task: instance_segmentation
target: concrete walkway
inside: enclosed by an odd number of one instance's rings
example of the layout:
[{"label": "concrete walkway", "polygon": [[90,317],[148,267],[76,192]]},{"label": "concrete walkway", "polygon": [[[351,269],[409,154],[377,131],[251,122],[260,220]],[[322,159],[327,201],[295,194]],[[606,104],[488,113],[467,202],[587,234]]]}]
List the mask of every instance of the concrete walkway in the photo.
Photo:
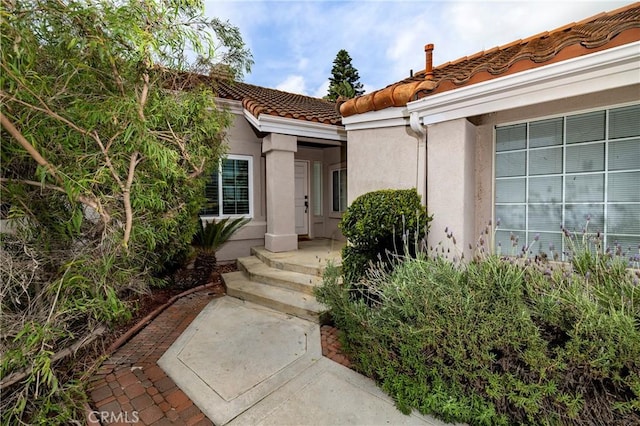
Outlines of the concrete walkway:
[{"label": "concrete walkway", "polygon": [[[418,415],[404,416],[395,409],[391,401],[368,379],[343,366],[350,364],[340,351],[335,328],[326,325],[320,328],[323,357],[318,354],[318,325],[294,318],[226,296],[215,300],[206,290],[180,298],[105,361],[88,384],[91,410],[87,417],[88,424],[181,425],[267,425],[384,425],[397,424],[442,425],[440,421]],[[171,378],[158,364],[162,356],[162,363],[171,373]],[[252,387],[251,382],[261,382]]]},{"label": "concrete walkway", "polygon": [[163,355],[157,363],[199,409],[217,426],[266,425],[445,425],[438,420],[415,413],[408,416],[398,411],[391,400],[369,379],[338,363],[322,357],[319,325],[257,305],[227,296],[211,301]]}]

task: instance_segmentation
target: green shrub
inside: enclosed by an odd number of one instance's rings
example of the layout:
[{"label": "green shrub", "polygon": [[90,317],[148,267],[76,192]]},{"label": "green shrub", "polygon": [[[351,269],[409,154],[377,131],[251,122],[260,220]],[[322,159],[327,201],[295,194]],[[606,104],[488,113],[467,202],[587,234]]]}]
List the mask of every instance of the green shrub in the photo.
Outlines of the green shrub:
[{"label": "green shrub", "polygon": [[382,388],[392,396],[402,411],[409,412],[412,408],[441,417],[445,421],[466,422],[473,425],[507,424],[620,425],[640,424],[640,289],[635,276],[625,269],[624,259],[610,254],[583,251],[570,257],[578,264],[541,264],[524,259],[502,258],[492,255],[480,257],[466,265],[452,263],[438,256],[406,258],[391,271],[380,270],[368,274],[365,284],[377,301],[372,307],[352,296],[353,289],[340,283],[337,271],[328,269],[323,286],[317,290],[318,300],[329,306],[334,321],[342,332],[343,346],[357,369],[378,381]]},{"label": "green shrub", "polygon": [[415,189],[403,190],[392,190],[388,189],[366,193],[355,199],[344,214],[340,226],[341,231],[348,241],[348,245],[343,249],[343,269],[346,282],[357,282],[364,276],[370,262],[376,262],[390,263],[387,253],[415,254],[416,247],[426,234],[428,230],[428,223],[432,218],[428,216],[425,207],[421,205],[420,197]]}]

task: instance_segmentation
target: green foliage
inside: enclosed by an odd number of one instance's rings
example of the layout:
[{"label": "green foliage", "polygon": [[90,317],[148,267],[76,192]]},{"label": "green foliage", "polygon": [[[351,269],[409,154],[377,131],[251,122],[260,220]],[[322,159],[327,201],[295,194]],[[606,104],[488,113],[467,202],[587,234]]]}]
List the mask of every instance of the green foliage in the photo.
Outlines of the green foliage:
[{"label": "green foliage", "polygon": [[0,152],[2,201],[20,226],[19,236],[2,241],[3,264],[14,266],[2,270],[2,346],[10,356],[3,357],[3,374],[32,368],[34,380],[26,380],[3,392],[0,409],[3,423],[36,422],[51,415],[51,423],[67,423],[61,416],[73,415],[64,392],[67,385],[47,378],[58,374],[50,356],[84,337],[102,323],[116,323],[129,317],[129,307],[120,299],[130,292],[146,292],[165,263],[185,252],[190,245],[204,199],[204,175],[225,153],[224,134],[231,121],[230,113],[216,107],[214,88],[201,86],[180,90],[185,70],[193,69],[184,54],[190,50],[208,64],[223,62],[230,78],[249,70],[252,61],[236,28],[221,20],[205,18],[203,1],[145,0],[105,1],[3,0],[0,9],[1,33],[0,93],[2,126]]},{"label": "green foliage", "polygon": [[337,54],[333,62],[332,75],[329,79],[330,83],[328,94],[325,98],[332,101],[336,101],[339,96],[350,98],[364,94],[363,86],[359,79],[360,79],[358,71],[352,64],[352,59],[346,50],[341,49]]},{"label": "green foliage", "polygon": [[343,269],[346,282],[356,282],[365,275],[368,265],[372,262],[390,263],[389,253],[411,254],[415,252],[428,230],[429,223],[432,219],[421,204],[420,197],[415,189],[408,190],[382,190],[366,193],[355,199],[343,215],[342,220],[339,226],[348,243],[343,250]]},{"label": "green foliage", "polygon": [[469,264],[452,263],[440,256],[407,258],[392,271],[378,270],[368,274],[365,286],[376,295],[373,307],[351,295],[355,290],[342,284],[337,270],[329,269],[317,294],[318,300],[327,305],[336,324],[343,332],[343,345],[357,369],[378,381],[405,413],[413,409],[439,416],[445,421],[464,422],[474,425],[528,424],[535,425],[627,425],[640,423],[640,293],[637,272],[625,269],[625,261],[614,254],[584,250],[574,242],[573,260],[580,259],[579,264],[559,264],[537,263],[525,258],[500,258],[494,255],[479,256]]},{"label": "green foliage", "polygon": [[194,238],[194,245],[201,250],[211,251],[215,252],[238,230],[248,223],[252,219],[240,217],[232,220],[231,218],[226,218],[216,221],[208,222],[204,226],[202,221],[199,221],[199,229]]}]

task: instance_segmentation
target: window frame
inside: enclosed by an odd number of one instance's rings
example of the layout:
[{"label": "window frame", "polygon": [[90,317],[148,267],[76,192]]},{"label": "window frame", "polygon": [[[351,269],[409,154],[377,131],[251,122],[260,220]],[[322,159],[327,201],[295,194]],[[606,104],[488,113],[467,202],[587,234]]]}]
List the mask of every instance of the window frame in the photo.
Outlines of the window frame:
[{"label": "window frame", "polygon": [[[611,168],[609,162],[609,153],[613,142],[639,140],[640,136],[632,136],[621,138],[610,137],[611,111],[627,107],[640,107],[638,101],[592,108],[560,114],[530,118],[497,124],[493,126],[492,218],[494,224],[499,218],[497,212],[499,206],[524,207],[524,228],[518,229],[508,227],[496,226],[497,231],[511,232],[525,239],[520,241],[515,254],[519,254],[523,245],[531,246],[537,233],[556,234],[561,236],[563,232],[560,226],[567,226],[567,207],[595,205],[602,206],[602,229],[596,229],[593,225],[587,230],[589,234],[601,233],[604,247],[613,246],[615,236],[637,238],[635,233],[614,233],[609,229],[611,225],[610,206],[618,204],[635,205],[640,210],[640,202],[628,201],[612,201],[609,185],[611,176],[623,173],[640,173],[640,167],[621,170]],[[567,141],[567,118],[598,112],[603,112],[605,116],[604,139],[577,142]],[[567,199],[568,184],[567,177],[582,176],[601,175],[603,184],[602,201],[572,201]],[[602,143],[603,152],[602,156],[603,166],[601,170],[569,171],[567,157],[572,147],[585,147],[594,146]],[[530,125],[533,123],[562,118],[562,142],[558,145],[531,147]],[[531,152],[561,147],[562,151],[561,158],[562,168],[559,173],[534,174],[531,170]],[[560,192],[561,197],[559,202],[530,201],[530,186],[532,178],[549,178],[558,176],[561,180]],[[538,231],[530,227],[531,207],[540,205],[556,206],[560,208],[561,215],[557,230]],[[525,147],[498,151],[497,138],[498,129],[525,124]],[[497,176],[498,164],[498,156],[500,152],[514,153],[525,152],[524,174],[516,176]],[[516,202],[498,201],[497,185],[499,180],[524,179],[524,202]],[[555,247],[554,252],[562,253],[566,252],[566,241],[561,237],[561,247]],[[511,254],[511,247],[502,246],[501,254]],[[534,249],[534,254],[540,251],[548,253],[548,247],[539,247]],[[569,229],[572,233],[579,230]]]},{"label": "window frame", "polygon": [[[200,218],[204,220],[212,220],[230,218],[254,218],[254,212],[253,200],[254,196],[253,165],[253,156],[237,154],[228,154],[219,160],[219,170],[217,175],[218,179],[218,200],[220,208],[220,215],[208,214],[200,214]],[[248,161],[248,200],[249,212],[246,214],[235,214],[231,215],[227,214],[223,214],[224,208],[222,177],[224,160]]]},{"label": "window frame", "polygon": [[[344,170],[348,182],[347,168],[345,163],[339,163],[341,164],[336,164],[329,167],[329,175],[330,197],[330,215],[336,217],[340,217],[346,210],[348,206],[347,188],[345,185],[345,202],[342,210],[334,210],[333,199],[334,201],[334,171],[339,173]],[[338,201],[340,204],[340,197]]]}]

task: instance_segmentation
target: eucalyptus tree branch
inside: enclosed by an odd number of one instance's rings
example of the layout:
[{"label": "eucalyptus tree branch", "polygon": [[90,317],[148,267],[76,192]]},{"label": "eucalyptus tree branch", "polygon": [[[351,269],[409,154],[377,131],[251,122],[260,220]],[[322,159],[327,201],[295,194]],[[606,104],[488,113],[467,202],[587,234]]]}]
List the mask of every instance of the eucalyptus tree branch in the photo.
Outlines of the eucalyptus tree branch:
[{"label": "eucalyptus tree branch", "polygon": [[94,131],[92,136],[100,148],[104,156],[104,160],[107,167],[110,171],[112,176],[122,191],[126,187],[124,186],[120,177],[116,171],[114,166],[108,153],[108,149],[119,134],[119,132],[110,139],[106,147],[105,147],[96,131]]},{"label": "eucalyptus tree branch", "polygon": [[[51,359],[52,364],[71,355],[75,354],[78,350],[92,342],[107,331],[106,327],[101,325],[92,331],[87,335],[80,339],[70,346],[56,353]],[[30,367],[11,374],[7,376],[0,381],[0,390],[4,389],[26,378],[30,374],[34,367]]]},{"label": "eucalyptus tree branch", "polygon": [[[44,107],[40,107],[19,99],[14,96],[9,96],[5,91],[0,91],[0,96],[4,97],[4,98],[30,108],[30,109],[44,113],[57,120],[60,121],[82,134],[92,136],[89,131],[79,126],[67,119],[61,116],[50,109],[46,103],[40,98],[36,96],[40,102],[44,105]],[[24,85],[20,85],[27,90],[28,90]]]},{"label": "eucalyptus tree branch", "polygon": [[193,170],[193,172],[189,174],[190,178],[199,176],[203,172],[204,168],[205,161],[203,159],[198,167],[192,160],[191,156],[187,150],[184,141],[179,136],[175,134],[169,122],[167,122],[168,127],[171,133],[172,138],[166,138],[173,142],[177,145],[180,150],[182,158],[186,161]]},{"label": "eucalyptus tree branch", "polygon": [[[99,202],[99,201],[83,195],[78,195],[77,200],[83,204],[95,210],[100,216],[105,226],[111,219],[110,215],[106,212]],[[6,178],[0,178],[0,182],[9,183],[19,183],[55,191],[67,194],[67,191],[63,188],[58,186],[40,182],[28,180],[21,180]]]},{"label": "eucalyptus tree branch", "polygon": [[[141,95],[140,94],[138,113],[139,116],[142,121],[145,121],[144,109],[148,98],[149,86],[149,74],[145,71],[143,74],[143,82],[144,82]],[[145,60],[145,65],[147,65],[146,62]]]},{"label": "eucalyptus tree branch", "polygon": [[54,166],[43,157],[14,125],[9,118],[8,118],[0,111],[0,123],[5,129],[27,152],[38,164],[46,168],[49,173],[59,182],[61,182]]},{"label": "eucalyptus tree branch", "polygon": [[125,89],[120,75],[116,66],[115,61],[113,57],[110,57],[110,62],[113,74],[114,74],[114,78],[122,96],[125,96]]},{"label": "eucalyptus tree branch", "polygon": [[205,160],[206,159],[202,159],[199,167],[194,168],[194,171],[192,172],[188,175],[191,179],[195,178],[199,176],[204,172]]},{"label": "eucalyptus tree branch", "polygon": [[139,152],[135,150],[130,159],[128,174],[126,183],[123,189],[123,200],[125,211],[125,230],[123,240],[123,245],[128,251],[128,243],[130,238],[133,221],[133,212],[131,202],[130,193],[135,173],[135,169],[140,160],[139,159]]}]

